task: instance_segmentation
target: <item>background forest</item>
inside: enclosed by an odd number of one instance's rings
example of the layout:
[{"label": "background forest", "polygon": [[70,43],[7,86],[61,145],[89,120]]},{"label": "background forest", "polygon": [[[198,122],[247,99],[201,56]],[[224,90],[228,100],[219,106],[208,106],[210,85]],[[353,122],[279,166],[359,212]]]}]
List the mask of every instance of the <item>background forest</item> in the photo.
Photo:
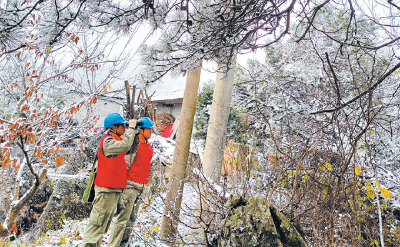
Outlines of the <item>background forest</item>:
[{"label": "background forest", "polygon": [[[197,93],[199,84],[189,87],[190,78],[199,77],[202,64],[209,62],[218,64],[216,81],[205,85],[198,93],[195,113],[181,113],[188,127],[181,127],[172,152],[167,152],[169,144],[160,139],[155,147],[160,167],[161,156],[169,156],[172,177],[167,181],[161,177],[152,188],[153,193],[146,203],[151,206],[145,217],[158,217],[157,228],[151,236],[143,239],[144,245],[227,246],[222,238],[227,236],[226,225],[235,208],[262,200],[268,207],[272,206],[284,214],[309,246],[400,246],[400,170],[399,145],[400,83],[399,35],[400,1],[318,1],[250,0],[174,1],[152,0],[137,1],[45,0],[0,0],[0,123],[1,180],[6,194],[4,200],[8,210],[0,217],[0,235],[5,245],[23,232],[19,220],[34,201],[35,194],[49,181],[47,173],[85,174],[95,151],[98,134],[92,132],[99,114],[96,104],[99,97],[111,89],[111,85],[125,78],[124,72],[134,58],[140,57],[140,72],[134,79],[136,85],[143,87],[150,85],[166,75],[187,75],[187,92]],[[192,162],[189,147],[192,132],[184,133],[194,127],[193,138],[205,148],[203,162]],[[145,40],[153,35],[158,38],[154,44],[142,43],[136,52],[132,49],[142,27],[151,30]],[[236,229],[237,246],[248,246],[239,237],[248,234],[242,229]],[[243,62],[243,54],[258,54]],[[197,99],[186,94],[183,102]],[[217,128],[214,115],[223,120]],[[84,211],[90,211],[90,205],[84,205]],[[77,165],[77,157],[85,161]],[[78,121],[77,114],[85,116]]]}]

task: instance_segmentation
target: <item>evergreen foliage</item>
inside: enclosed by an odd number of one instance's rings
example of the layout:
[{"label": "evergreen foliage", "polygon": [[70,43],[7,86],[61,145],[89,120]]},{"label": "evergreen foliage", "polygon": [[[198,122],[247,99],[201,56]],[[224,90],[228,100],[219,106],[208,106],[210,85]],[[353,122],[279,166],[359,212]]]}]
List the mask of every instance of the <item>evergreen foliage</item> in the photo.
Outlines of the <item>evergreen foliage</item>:
[{"label": "evergreen foliage", "polygon": [[198,140],[203,140],[205,141],[207,135],[208,121],[210,116],[209,113],[212,102],[214,87],[215,84],[211,81],[209,81],[209,82],[205,84],[198,95],[196,106],[195,118],[194,120],[195,132],[193,135],[194,138]]},{"label": "evergreen foliage", "polygon": [[[208,124],[210,116],[209,114],[212,103],[213,98],[214,86],[215,84],[211,81],[207,82],[198,95],[198,98],[196,104],[196,110],[195,115],[194,124],[196,131],[193,135],[194,139],[206,141]],[[245,121],[245,114],[235,105],[231,105],[230,112],[228,122],[227,135],[227,139],[232,139],[236,142],[247,143],[249,140],[247,131],[248,127],[247,123]]]}]

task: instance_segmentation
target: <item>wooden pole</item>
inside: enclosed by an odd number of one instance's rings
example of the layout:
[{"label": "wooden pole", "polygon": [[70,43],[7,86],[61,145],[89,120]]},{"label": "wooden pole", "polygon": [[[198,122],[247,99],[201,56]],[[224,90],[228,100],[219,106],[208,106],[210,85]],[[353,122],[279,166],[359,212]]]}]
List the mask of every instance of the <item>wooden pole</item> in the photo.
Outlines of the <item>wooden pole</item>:
[{"label": "wooden pole", "polygon": [[130,94],[130,86],[128,81],[126,80],[125,82],[126,96],[127,101],[126,106],[126,110],[128,114],[126,115],[130,118],[131,116],[131,109],[130,105],[131,107]]},{"label": "wooden pole", "polygon": [[[140,99],[142,91],[143,90],[140,90],[137,97],[136,104],[137,106],[141,105],[138,103],[140,103]],[[139,118],[141,114],[141,111],[139,107],[137,114],[137,118]]]},{"label": "wooden pole", "polygon": [[134,84],[133,89],[131,104],[131,118],[135,118],[136,117],[135,114],[135,110],[134,105],[135,105],[136,89],[136,84],[135,86]]}]

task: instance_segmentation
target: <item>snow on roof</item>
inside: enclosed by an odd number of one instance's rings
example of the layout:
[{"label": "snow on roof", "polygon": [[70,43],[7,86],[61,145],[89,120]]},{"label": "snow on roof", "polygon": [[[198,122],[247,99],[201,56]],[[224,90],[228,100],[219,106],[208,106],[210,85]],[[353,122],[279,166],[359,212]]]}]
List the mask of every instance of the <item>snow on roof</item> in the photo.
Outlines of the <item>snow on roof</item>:
[{"label": "snow on roof", "polygon": [[[186,76],[181,75],[176,77],[172,77],[171,75],[167,74],[156,82],[147,87],[147,92],[150,97],[152,94],[152,100],[165,100],[178,99],[183,98],[186,82]],[[106,93],[107,96],[117,98],[125,99],[125,85],[124,80],[119,80],[111,85],[111,91]],[[207,68],[203,69],[202,68],[199,88],[202,88],[204,84],[210,80],[215,80],[216,73],[210,72],[216,69],[214,68],[210,68],[214,65],[210,62],[208,66],[202,66]],[[145,85],[136,83],[134,81],[128,80],[131,88],[135,85],[137,86],[136,95],[140,90],[145,88]]]},{"label": "snow on roof", "polygon": [[[181,76],[174,78],[167,75],[160,80],[151,85],[147,88],[147,92],[150,97],[152,94],[152,100],[157,100],[176,99],[183,98],[186,80],[186,77]],[[111,90],[104,95],[107,97],[118,98],[125,99],[126,95],[125,90],[125,85],[123,81],[119,81],[111,85]],[[136,98],[140,90],[145,88],[144,85],[137,85],[136,92]],[[131,88],[136,84],[130,82]]]}]

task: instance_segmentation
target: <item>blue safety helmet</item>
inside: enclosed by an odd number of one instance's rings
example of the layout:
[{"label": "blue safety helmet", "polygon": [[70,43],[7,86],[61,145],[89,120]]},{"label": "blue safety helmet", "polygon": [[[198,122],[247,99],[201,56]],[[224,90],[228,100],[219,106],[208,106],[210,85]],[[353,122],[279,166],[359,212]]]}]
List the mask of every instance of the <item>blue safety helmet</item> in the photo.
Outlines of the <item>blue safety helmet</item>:
[{"label": "blue safety helmet", "polygon": [[105,118],[104,123],[104,128],[107,128],[111,126],[112,125],[120,124],[124,124],[128,122],[118,113],[111,113]]},{"label": "blue safety helmet", "polygon": [[142,117],[137,121],[141,121],[139,120],[143,121],[143,125],[141,126],[137,126],[140,128],[153,128],[153,124],[149,118],[147,117]]}]

